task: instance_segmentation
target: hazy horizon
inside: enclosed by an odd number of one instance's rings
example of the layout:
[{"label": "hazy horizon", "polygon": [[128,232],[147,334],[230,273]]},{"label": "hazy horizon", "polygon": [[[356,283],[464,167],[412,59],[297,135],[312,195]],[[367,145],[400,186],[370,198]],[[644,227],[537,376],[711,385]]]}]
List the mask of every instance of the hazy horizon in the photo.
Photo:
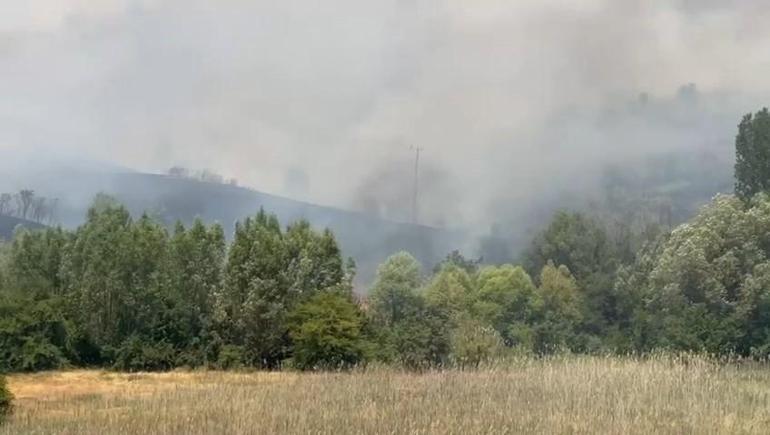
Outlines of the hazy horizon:
[{"label": "hazy horizon", "polygon": [[420,222],[431,225],[486,227],[517,213],[538,198],[592,189],[608,165],[624,164],[660,154],[704,150],[727,162],[732,156],[732,138],[741,114],[761,108],[770,92],[765,73],[770,65],[770,28],[764,25],[770,13],[757,2],[675,1],[563,1],[415,2],[402,0],[370,3],[343,1],[314,6],[301,2],[124,1],[14,2],[0,8],[0,152],[15,160],[88,161],[158,173],[174,165],[211,169],[260,191],[346,209],[375,210],[387,218],[404,221],[409,217],[413,145],[422,147]]}]

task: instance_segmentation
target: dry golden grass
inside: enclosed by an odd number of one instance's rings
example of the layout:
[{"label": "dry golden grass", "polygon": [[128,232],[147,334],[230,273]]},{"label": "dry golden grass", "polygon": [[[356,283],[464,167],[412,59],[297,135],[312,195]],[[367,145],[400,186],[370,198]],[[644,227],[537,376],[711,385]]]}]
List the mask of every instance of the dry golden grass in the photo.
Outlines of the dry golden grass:
[{"label": "dry golden grass", "polygon": [[73,371],[9,376],[10,386],[17,398],[15,414],[0,430],[0,434],[253,434],[300,433],[346,434],[501,433],[668,433],[674,434],[743,433],[770,433],[770,369],[764,366],[721,365],[697,358],[684,363],[665,357],[642,361],[628,358],[567,357],[548,360],[517,360],[506,365],[469,372],[448,370],[418,374],[382,369],[344,373],[301,374],[297,373],[176,372],[161,374],[122,374],[100,371]]}]

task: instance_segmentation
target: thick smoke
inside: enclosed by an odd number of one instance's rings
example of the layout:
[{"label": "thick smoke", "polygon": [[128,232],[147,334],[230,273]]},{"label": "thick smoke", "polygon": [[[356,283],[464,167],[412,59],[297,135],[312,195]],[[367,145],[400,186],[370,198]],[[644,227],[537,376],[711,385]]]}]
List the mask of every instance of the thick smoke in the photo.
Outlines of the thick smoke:
[{"label": "thick smoke", "polygon": [[514,221],[538,198],[552,198],[594,188],[606,165],[633,161],[662,152],[708,149],[729,160],[731,135],[740,115],[761,106],[770,91],[770,26],[770,10],[760,2],[692,1],[543,0],[470,2],[465,0],[360,2],[148,0],[4,2],[0,9],[0,142],[0,170],[7,170],[13,157],[103,161],[144,171],[161,171],[174,165],[211,169],[260,190],[345,208],[360,208],[397,220],[410,219],[412,145],[423,147],[420,221],[431,225],[490,227],[497,222]]}]

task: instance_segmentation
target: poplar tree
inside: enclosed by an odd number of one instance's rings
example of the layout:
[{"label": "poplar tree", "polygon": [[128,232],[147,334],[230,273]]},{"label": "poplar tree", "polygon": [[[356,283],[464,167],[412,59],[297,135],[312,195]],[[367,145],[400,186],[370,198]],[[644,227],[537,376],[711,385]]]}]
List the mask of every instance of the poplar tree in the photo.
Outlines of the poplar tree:
[{"label": "poplar tree", "polygon": [[735,140],[736,161],[735,166],[735,194],[743,200],[748,200],[757,193],[768,190],[770,186],[770,113],[767,108],[763,108],[754,115],[750,113],[744,116],[738,127],[738,133]]}]

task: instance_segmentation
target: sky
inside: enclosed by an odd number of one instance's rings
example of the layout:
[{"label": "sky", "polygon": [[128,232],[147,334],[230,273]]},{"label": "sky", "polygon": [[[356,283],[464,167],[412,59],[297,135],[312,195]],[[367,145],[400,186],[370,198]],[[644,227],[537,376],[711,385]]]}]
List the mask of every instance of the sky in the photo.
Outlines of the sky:
[{"label": "sky", "polygon": [[[258,190],[329,205],[367,210],[402,220],[410,205],[414,146],[421,147],[420,216],[424,223],[449,226],[492,224],[498,204],[525,204],[547,186],[590,186],[603,164],[633,161],[647,154],[709,146],[729,151],[731,131],[742,113],[759,109],[770,93],[770,9],[760,1],[668,0],[369,1],[335,0],[325,2],[241,0],[31,0],[0,3],[0,164],[43,156],[51,161],[82,160],[159,173],[174,165],[211,169]],[[686,98],[688,83],[697,85],[699,116],[696,123],[676,123],[677,108],[666,105],[665,117],[611,116],[641,99],[662,102]]]}]

